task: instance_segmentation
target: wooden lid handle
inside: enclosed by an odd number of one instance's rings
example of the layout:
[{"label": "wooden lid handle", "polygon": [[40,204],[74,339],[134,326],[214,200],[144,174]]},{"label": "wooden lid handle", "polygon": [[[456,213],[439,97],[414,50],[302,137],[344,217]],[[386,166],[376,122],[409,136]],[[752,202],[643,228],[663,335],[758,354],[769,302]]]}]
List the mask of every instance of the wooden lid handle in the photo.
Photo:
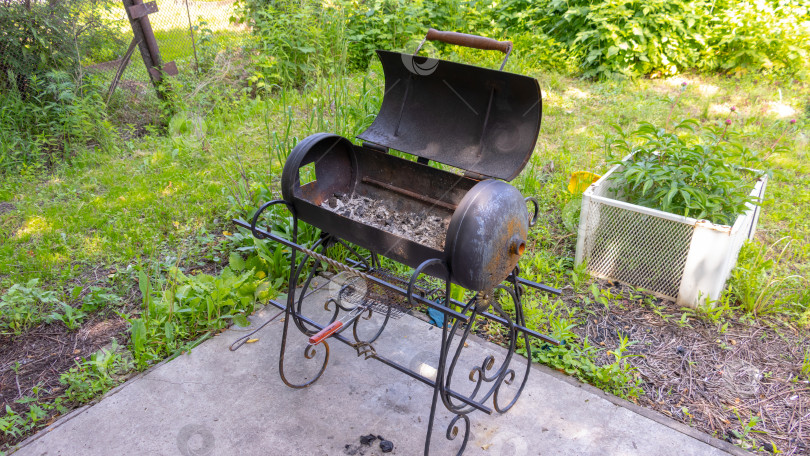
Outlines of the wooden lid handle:
[{"label": "wooden lid handle", "polygon": [[484,50],[496,50],[508,54],[512,48],[512,41],[499,41],[491,38],[455,32],[439,31],[430,27],[426,36],[426,40],[439,41],[451,44]]}]

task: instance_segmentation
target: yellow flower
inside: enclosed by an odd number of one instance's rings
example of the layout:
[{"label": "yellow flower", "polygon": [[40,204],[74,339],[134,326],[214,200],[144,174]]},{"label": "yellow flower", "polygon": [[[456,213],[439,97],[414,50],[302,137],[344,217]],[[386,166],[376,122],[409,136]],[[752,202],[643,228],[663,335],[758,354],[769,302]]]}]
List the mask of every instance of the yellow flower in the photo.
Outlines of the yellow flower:
[{"label": "yellow flower", "polygon": [[260,271],[255,274],[255,275],[258,279],[262,279],[266,277],[266,273],[264,271]]},{"label": "yellow flower", "polygon": [[232,234],[232,233],[226,230],[221,233],[225,236],[231,236]]}]

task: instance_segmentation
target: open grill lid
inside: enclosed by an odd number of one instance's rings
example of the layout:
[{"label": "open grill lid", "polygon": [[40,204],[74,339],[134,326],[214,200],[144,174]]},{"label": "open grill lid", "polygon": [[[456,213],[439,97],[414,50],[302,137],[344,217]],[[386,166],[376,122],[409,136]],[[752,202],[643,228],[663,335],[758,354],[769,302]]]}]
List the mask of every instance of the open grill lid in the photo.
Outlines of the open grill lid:
[{"label": "open grill lid", "polygon": [[517,176],[527,163],[535,146],[541,122],[542,104],[539,85],[536,79],[521,75],[442,60],[428,59],[412,55],[378,50],[385,77],[385,93],[380,111],[372,125],[358,136],[359,139],[486,176],[510,181]]}]

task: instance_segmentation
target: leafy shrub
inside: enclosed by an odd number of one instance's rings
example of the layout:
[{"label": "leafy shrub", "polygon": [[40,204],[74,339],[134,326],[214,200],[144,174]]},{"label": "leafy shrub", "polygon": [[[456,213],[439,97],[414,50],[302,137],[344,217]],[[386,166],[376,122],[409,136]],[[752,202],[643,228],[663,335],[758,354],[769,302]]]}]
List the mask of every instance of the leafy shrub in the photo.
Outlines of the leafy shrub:
[{"label": "leafy shrub", "polygon": [[533,35],[538,35],[542,33],[542,27],[551,20],[545,15],[548,1],[522,0],[478,0],[466,2],[464,14],[464,21],[468,26],[468,30],[472,33],[479,34],[483,33],[493,37],[500,36],[510,36],[516,33],[529,32]]},{"label": "leafy shrub", "polygon": [[44,71],[71,69],[77,64],[75,51],[72,47],[71,27],[69,23],[70,9],[67,2],[53,2],[47,6],[34,2],[29,11],[22,2],[0,6],[0,84],[7,89],[15,88],[24,93],[27,92],[27,81],[31,75],[40,74]]},{"label": "leafy shrub", "polygon": [[706,35],[707,45],[701,56],[700,67],[709,70],[734,71],[738,69],[747,70],[763,70],[767,72],[800,73],[805,76],[810,63],[810,20],[807,3],[784,0],[757,1],[720,0],[714,3],[714,8],[707,15]]},{"label": "leafy shrub", "polygon": [[460,17],[462,10],[458,1],[452,0],[417,1],[407,0],[349,0],[344,2],[344,7],[347,14],[346,20],[350,68],[365,69],[373,57],[377,49],[398,50],[412,52],[430,28],[461,31],[463,24]]},{"label": "leafy shrub", "polygon": [[691,2],[680,0],[606,0],[602,1],[584,0],[550,0],[542,14],[561,19],[546,24],[546,31],[553,37],[565,43],[581,60],[581,67],[585,77],[622,75],[629,76],[648,75],[656,70],[669,75],[694,65],[703,44],[699,32],[702,21],[702,2]]},{"label": "leafy shrub", "polygon": [[84,60],[100,61],[113,59],[115,51],[122,47],[120,33],[111,20],[111,8],[120,7],[120,3],[110,0],[65,0],[42,2],[5,2],[0,5],[0,89],[10,90],[14,88],[24,94],[28,92],[29,86],[28,82],[32,76],[41,76],[52,71],[63,71],[74,72]]},{"label": "leafy shrub", "polygon": [[536,37],[543,37],[543,32],[564,44],[567,51],[578,60],[583,77],[610,77],[618,75],[634,77],[654,74],[671,75],[689,68],[724,72],[749,70],[786,73],[806,76],[810,49],[810,19],[807,2],[783,0],[719,0],[715,1],[655,0],[648,1],[630,0],[510,0],[500,1],[481,0],[469,3],[464,15],[467,22],[474,23],[477,30],[490,30],[497,36],[513,36],[525,31]]},{"label": "leafy shrub", "polygon": [[[611,190],[624,200],[639,205],[698,219],[707,219],[718,224],[730,224],[747,209],[746,204],[755,202],[749,194],[753,186],[755,176],[731,163],[750,163],[754,156],[752,152],[740,143],[728,139],[727,133],[708,127],[699,134],[696,130],[698,121],[691,119],[680,122],[673,130],[686,131],[680,135],[643,121],[636,131],[626,134],[617,126],[618,137],[609,138],[607,146],[611,153],[618,151],[621,155],[613,159],[611,163],[624,165],[619,170],[611,175],[612,183]],[[625,162],[621,157],[630,154],[631,158]]]},{"label": "leafy shrub", "polygon": [[67,72],[50,72],[41,77],[34,75],[29,80],[26,95],[13,88],[8,94],[0,94],[0,174],[25,168],[51,164],[70,158],[74,146],[84,146],[91,140],[106,148],[112,147],[113,127],[107,120],[105,106],[97,88],[90,83],[78,88]]},{"label": "leafy shrub", "polygon": [[149,362],[160,359],[182,349],[188,340],[198,337],[206,332],[223,328],[233,321],[246,325],[246,316],[253,312],[256,299],[267,297],[268,287],[266,280],[259,279],[253,269],[245,271],[226,267],[218,277],[204,274],[188,276],[175,267],[171,267],[164,290],[155,289],[151,280],[142,270],[139,274],[139,285],[143,301],[142,316],[130,319],[131,328],[132,353],[139,367],[146,367]]},{"label": "leafy shrub", "polygon": [[276,1],[246,0],[239,20],[251,24],[255,37],[255,49],[258,54],[255,72],[250,81],[260,87],[270,87],[275,84],[282,85],[302,86],[310,79],[342,67],[340,63],[345,55],[342,35],[344,31],[344,24],[341,10],[326,6],[316,0],[280,0]]}]

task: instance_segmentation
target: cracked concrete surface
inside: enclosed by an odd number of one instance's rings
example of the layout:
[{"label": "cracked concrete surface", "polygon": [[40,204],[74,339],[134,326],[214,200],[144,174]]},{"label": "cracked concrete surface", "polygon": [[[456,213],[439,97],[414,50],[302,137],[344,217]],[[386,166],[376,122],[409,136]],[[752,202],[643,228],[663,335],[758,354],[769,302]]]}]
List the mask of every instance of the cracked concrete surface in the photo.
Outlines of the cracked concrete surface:
[{"label": "cracked concrete surface", "polygon": [[[98,403],[71,414],[27,441],[15,456],[98,455],[352,455],[382,455],[378,443],[365,447],[358,439],[366,434],[380,435],[394,443],[393,455],[422,455],[432,389],[376,361],[358,357],[355,350],[338,342],[330,343],[330,362],[322,378],[308,389],[288,389],[279,378],[278,361],[282,322],[273,322],[255,335],[260,340],[231,353],[227,347],[247,330],[232,328],[191,351],[127,382]],[[650,411],[643,410],[544,368],[533,367],[526,389],[514,408],[504,415],[472,412],[470,438],[465,455],[525,456],[532,455],[724,455],[744,452]],[[429,376],[436,364],[440,330],[408,315],[389,323],[389,329],[375,346],[378,352]],[[288,377],[300,379],[312,377],[325,350],[319,345],[315,361],[302,358],[306,339],[296,334],[286,356]],[[503,355],[501,348],[473,337],[463,356],[456,386],[463,391],[470,368],[480,364],[488,353]],[[444,437],[452,416],[440,406],[433,432],[431,455],[455,455],[462,436],[451,442]],[[261,324],[277,311],[271,307],[252,316],[253,324]]]}]

